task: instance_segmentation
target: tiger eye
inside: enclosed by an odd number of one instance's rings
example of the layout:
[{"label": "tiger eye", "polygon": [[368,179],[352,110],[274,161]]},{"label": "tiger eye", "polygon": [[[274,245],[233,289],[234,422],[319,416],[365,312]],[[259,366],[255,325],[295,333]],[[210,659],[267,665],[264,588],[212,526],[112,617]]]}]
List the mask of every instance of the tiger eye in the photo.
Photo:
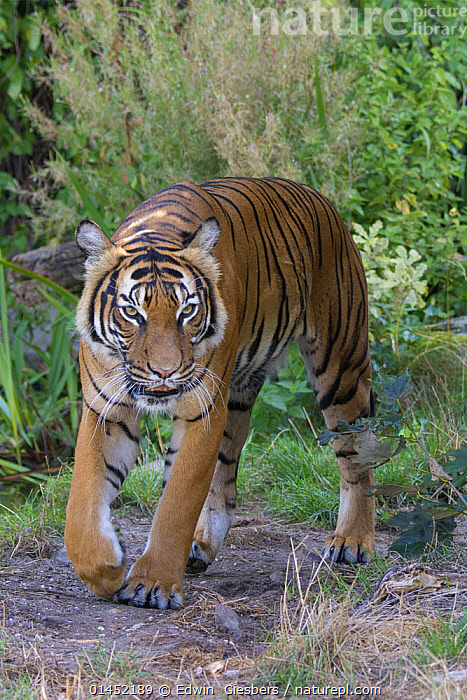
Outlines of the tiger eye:
[{"label": "tiger eye", "polygon": [[192,312],[195,307],[195,305],[193,304],[187,304],[183,309],[181,313],[186,316],[187,316],[192,313]]},{"label": "tiger eye", "polygon": [[127,306],[129,307],[124,307],[125,312],[128,316],[135,317],[137,316],[139,312],[138,311],[135,307]]}]

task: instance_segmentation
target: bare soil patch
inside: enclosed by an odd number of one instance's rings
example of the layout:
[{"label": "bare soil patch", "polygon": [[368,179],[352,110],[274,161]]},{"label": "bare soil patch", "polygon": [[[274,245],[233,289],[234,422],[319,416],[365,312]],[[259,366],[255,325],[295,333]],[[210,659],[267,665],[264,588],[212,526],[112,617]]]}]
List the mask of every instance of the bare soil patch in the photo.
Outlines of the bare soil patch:
[{"label": "bare soil patch", "polygon": [[[91,684],[115,684],[115,678],[134,684],[189,683],[208,686],[222,678],[222,683],[248,684],[258,672],[258,666],[268,653],[270,635],[280,629],[280,605],[286,576],[293,579],[293,568],[298,564],[304,588],[318,565],[321,548],[327,532],[240,512],[215,563],[203,574],[185,576],[185,609],[175,613],[130,607],[98,599],[86,589],[59,548],[48,558],[32,559],[26,555],[16,555],[4,561],[0,569],[0,607],[4,633],[9,638],[9,645],[3,655],[3,671],[9,679],[19,677],[26,670],[45,680],[43,698],[87,698]],[[124,537],[130,565],[144,549],[151,519],[136,511],[115,517],[116,524]],[[392,537],[387,531],[377,533],[377,551],[384,556]],[[233,627],[218,605],[222,604],[235,612]],[[56,694],[47,694],[47,682],[56,690]],[[354,576],[350,567],[341,567],[349,572],[349,583]],[[333,576],[333,570],[328,567],[322,574]]]},{"label": "bare soil patch", "polygon": [[[240,515],[232,528],[216,561],[201,575],[187,575],[184,582],[185,608],[177,613],[137,608],[99,599],[89,591],[77,577],[62,550],[58,549],[48,558],[32,559],[25,555],[14,555],[1,570],[3,614],[6,631],[25,642],[42,642],[43,654],[52,656],[59,666],[69,672],[76,670],[76,657],[80,651],[99,648],[106,644],[115,645],[115,651],[128,650],[132,644],[140,653],[151,652],[161,658],[160,670],[166,672],[171,665],[169,655],[182,659],[188,647],[218,659],[234,656],[256,657],[264,650],[266,631],[272,631],[277,617],[282,587],[293,542],[296,547],[301,543],[300,556],[303,567],[312,570],[313,562],[321,548],[325,533],[267,519],[259,515],[247,516]],[[116,516],[114,520],[123,536],[131,565],[143,551],[151,522],[150,518],[137,512],[124,517]],[[219,602],[233,608],[239,616],[241,635],[233,642],[228,633],[219,630],[215,620],[215,607]]]}]

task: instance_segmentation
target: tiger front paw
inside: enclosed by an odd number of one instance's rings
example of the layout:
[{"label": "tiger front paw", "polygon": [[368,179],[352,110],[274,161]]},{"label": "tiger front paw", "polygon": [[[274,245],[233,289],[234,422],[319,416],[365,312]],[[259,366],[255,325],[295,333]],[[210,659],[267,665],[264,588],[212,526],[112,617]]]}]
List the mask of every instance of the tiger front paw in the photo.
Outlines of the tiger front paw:
[{"label": "tiger front paw", "polygon": [[373,548],[373,543],[371,538],[364,538],[361,540],[354,537],[343,537],[335,534],[326,538],[323,553],[323,558],[336,563],[338,562],[347,564],[366,563],[370,561]]},{"label": "tiger front paw", "polygon": [[183,607],[183,592],[181,582],[174,581],[175,576],[162,575],[150,566],[139,560],[131,569],[126,580],[118,592],[117,597],[119,602],[137,607],[144,607],[164,610],[168,609],[177,610]]},{"label": "tiger front paw", "polygon": [[100,597],[109,599],[120,589],[124,581],[126,571],[125,556],[115,536],[115,540],[103,537],[98,539],[94,536],[87,540],[83,534],[78,538],[73,538],[65,531],[65,544],[67,553],[77,575],[93,593]]}]

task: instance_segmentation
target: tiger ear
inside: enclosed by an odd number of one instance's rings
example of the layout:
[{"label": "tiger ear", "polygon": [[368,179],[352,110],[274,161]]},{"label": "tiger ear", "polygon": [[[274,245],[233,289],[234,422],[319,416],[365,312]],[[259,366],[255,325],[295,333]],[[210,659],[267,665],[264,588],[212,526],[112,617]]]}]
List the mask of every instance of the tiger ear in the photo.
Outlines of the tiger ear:
[{"label": "tiger ear", "polygon": [[221,229],[216,217],[212,216],[205,220],[198,228],[195,232],[191,234],[185,242],[185,247],[196,247],[207,253],[210,253],[219,240]]},{"label": "tiger ear", "polygon": [[106,251],[113,247],[112,243],[98,225],[92,221],[88,220],[83,220],[80,223],[76,231],[76,241],[79,248],[85,253],[87,257],[92,256],[100,256]]}]

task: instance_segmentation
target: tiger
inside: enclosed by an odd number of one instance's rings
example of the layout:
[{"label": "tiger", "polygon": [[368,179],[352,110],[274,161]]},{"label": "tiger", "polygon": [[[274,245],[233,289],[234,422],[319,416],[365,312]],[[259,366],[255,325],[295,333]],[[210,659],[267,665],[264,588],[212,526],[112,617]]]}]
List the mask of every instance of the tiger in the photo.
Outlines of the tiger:
[{"label": "tiger", "polygon": [[[367,288],[360,255],[348,229],[330,202],[314,188],[278,177],[258,178],[231,177],[210,180],[198,185],[184,181],[164,189],[137,206],[108,238],[96,223],[84,219],[76,230],[76,242],[86,256],[84,289],[77,310],[76,322],[80,335],[79,356],[83,404],[66,516],[65,546],[76,573],[95,595],[139,607],[178,610],[184,604],[182,583],[185,572],[202,572],[213,562],[235,517],[237,468],[248,433],[252,408],[266,378],[278,369],[292,341],[296,341],[328,429],[336,429],[339,419],[350,422],[372,414]],[[174,423],[164,465],[162,489],[144,552],[126,573],[126,555],[110,520],[110,506],[137,458],[140,435],[140,412],[171,414]],[[334,562],[367,563],[374,548],[374,499],[365,496],[373,483],[372,472],[361,473],[351,458],[357,453],[349,436],[333,441],[340,474],[340,504],[335,532],[324,540],[323,558]]]}]

